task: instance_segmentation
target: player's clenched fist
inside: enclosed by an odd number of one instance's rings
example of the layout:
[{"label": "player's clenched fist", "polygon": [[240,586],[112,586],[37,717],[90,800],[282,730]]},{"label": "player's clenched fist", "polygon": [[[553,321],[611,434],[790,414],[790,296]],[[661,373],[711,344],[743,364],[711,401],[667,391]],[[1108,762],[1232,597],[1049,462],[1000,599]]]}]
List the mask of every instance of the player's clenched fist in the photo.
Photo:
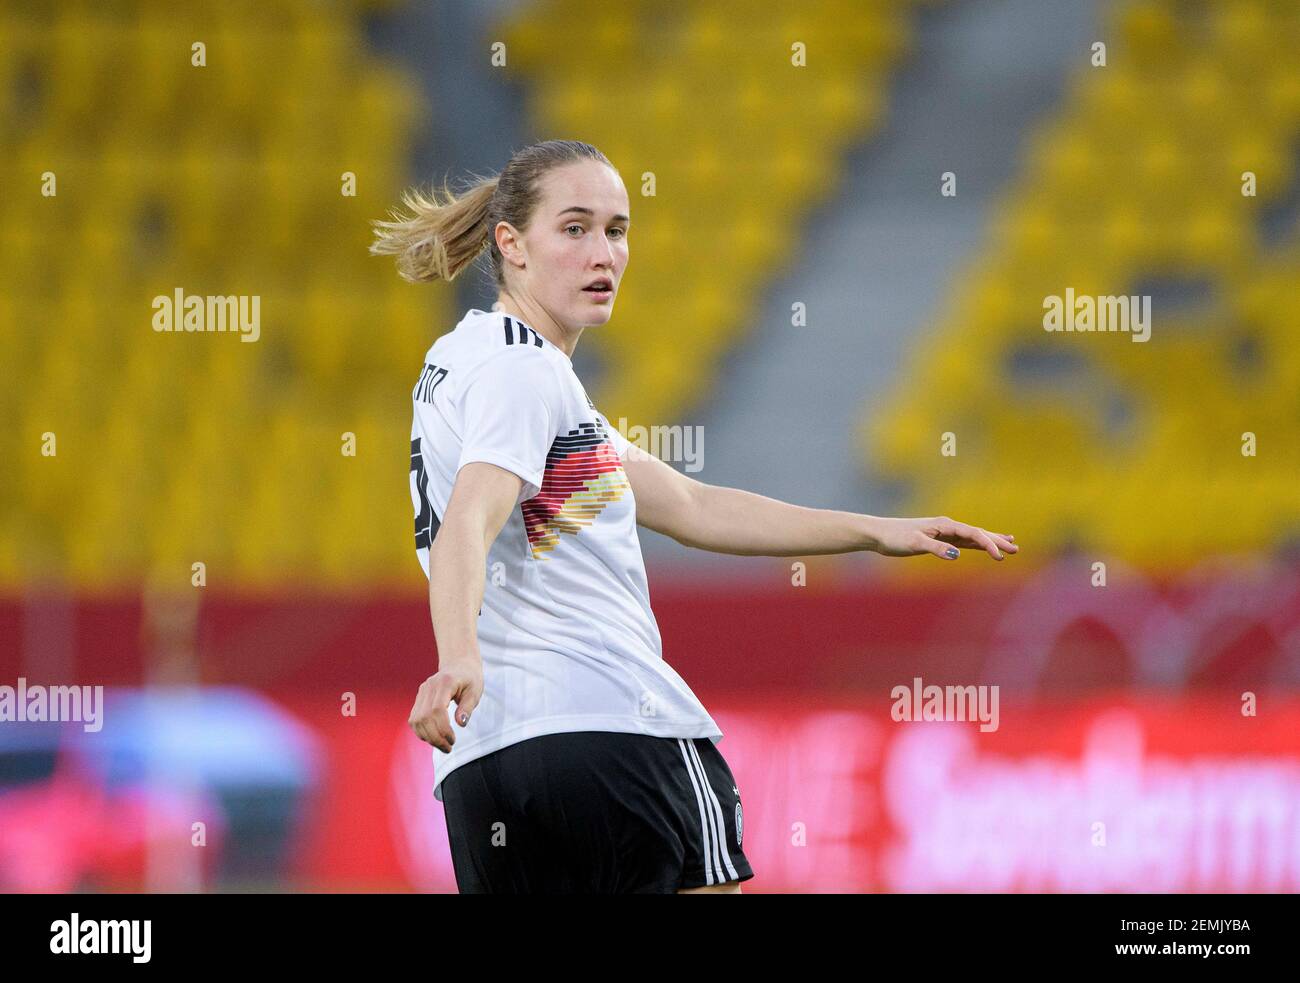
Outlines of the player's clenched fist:
[{"label": "player's clenched fist", "polygon": [[422,683],[411,711],[408,724],[420,739],[445,752],[450,752],[455,740],[447,709],[450,702],[454,701],[457,706],[456,718],[461,727],[465,727],[483,692],[483,682],[481,662],[468,662],[444,664],[441,669]]}]

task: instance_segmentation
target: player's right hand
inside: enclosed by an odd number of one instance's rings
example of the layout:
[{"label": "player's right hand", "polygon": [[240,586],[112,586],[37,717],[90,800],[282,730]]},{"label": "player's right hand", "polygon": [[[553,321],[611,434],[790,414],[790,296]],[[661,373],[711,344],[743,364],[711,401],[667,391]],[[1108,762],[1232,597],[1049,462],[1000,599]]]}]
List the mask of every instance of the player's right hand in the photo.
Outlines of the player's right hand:
[{"label": "player's right hand", "polygon": [[481,661],[467,661],[442,664],[438,672],[428,678],[421,684],[407,723],[420,739],[445,752],[450,752],[455,739],[447,708],[453,700],[457,706],[456,720],[462,728],[466,726],[483,693],[483,679]]}]

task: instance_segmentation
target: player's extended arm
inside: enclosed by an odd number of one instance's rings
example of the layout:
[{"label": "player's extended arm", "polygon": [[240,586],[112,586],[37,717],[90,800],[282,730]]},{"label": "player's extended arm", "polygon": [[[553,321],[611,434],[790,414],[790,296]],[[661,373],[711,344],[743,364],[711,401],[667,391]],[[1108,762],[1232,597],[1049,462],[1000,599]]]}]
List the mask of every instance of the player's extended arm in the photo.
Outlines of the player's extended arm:
[{"label": "player's extended arm", "polygon": [[891,518],[797,506],[740,489],[709,485],[693,479],[633,445],[627,450],[623,463],[636,499],[637,523],[668,536],[684,545],[714,552],[741,555],[792,556],[832,554],[871,550],[887,556],[906,556],[930,553],[945,559],[956,559],[958,548],[985,550],[998,561],[1019,549],[1010,535],[992,533],[942,516],[926,518]]},{"label": "player's extended arm", "polygon": [[487,462],[472,462],[460,468],[443,518],[429,552],[429,592],[431,616],[438,652],[438,671],[422,683],[408,721],[416,736],[447,753],[456,740],[446,709],[453,699],[457,705],[457,721],[464,728],[483,692],[482,666],[477,637],[477,618],[483,602],[487,552],[514,508],[522,486],[522,479],[509,471]]}]

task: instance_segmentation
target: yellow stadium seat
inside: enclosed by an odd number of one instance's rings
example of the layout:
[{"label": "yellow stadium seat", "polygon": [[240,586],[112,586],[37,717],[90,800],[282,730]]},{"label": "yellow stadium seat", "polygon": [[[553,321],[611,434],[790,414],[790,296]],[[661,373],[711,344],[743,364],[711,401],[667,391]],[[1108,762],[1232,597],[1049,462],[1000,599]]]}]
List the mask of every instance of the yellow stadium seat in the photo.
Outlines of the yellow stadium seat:
[{"label": "yellow stadium seat", "polygon": [[[1257,240],[1257,214],[1292,186],[1300,86],[1285,53],[1300,29],[1300,20],[1276,5],[1228,2],[1215,8],[1203,36],[1174,4],[1157,0],[1121,7],[1121,43],[1106,70],[1087,73],[1061,115],[1032,137],[1029,174],[1018,181],[1000,208],[988,257],[961,281],[934,334],[934,348],[911,361],[893,399],[863,419],[864,456],[886,477],[913,479],[915,510],[939,499],[984,515],[1014,500],[1017,527],[1046,544],[1062,509],[1043,507],[1043,495],[1093,503],[1070,514],[1092,517],[1077,540],[1141,566],[1191,564],[1206,552],[1259,549],[1275,524],[1297,521],[1294,479],[1300,460],[1294,421],[1300,413],[1300,358],[1291,342],[1300,322],[1293,286],[1300,271],[1300,248],[1269,248]],[[1024,316],[1065,287],[1096,295],[1127,292],[1153,280],[1210,280],[1217,307],[1170,307],[1161,293],[1153,306],[1153,348],[1115,335],[1055,336],[1045,344],[1087,351],[1097,391],[1123,392],[1135,417],[1121,434],[1100,425],[1098,410],[1067,389],[1029,394],[986,385],[1034,320]],[[936,467],[936,436],[959,419],[973,457]],[[997,445],[1003,480],[994,492],[963,476]],[[1257,429],[1268,436],[1271,454],[1251,460],[1240,455],[1241,433]],[[1268,459],[1290,464],[1291,495],[1270,477]],[[1245,340],[1257,346],[1253,368],[1241,368],[1234,353]],[[1258,198],[1242,195],[1245,170],[1257,177]],[[936,378],[943,379],[943,399],[925,389]],[[1171,523],[1183,533],[1171,547],[1166,532]]]},{"label": "yellow stadium seat", "polygon": [[[355,10],[296,0],[273,6],[235,0],[218,8],[173,8],[147,1],[108,8],[71,4],[46,28],[0,11],[0,83],[31,67],[45,90],[39,113],[0,133],[0,180],[38,183],[47,170],[57,175],[57,196],[15,195],[1,208],[0,355],[32,368],[0,397],[18,423],[0,442],[0,452],[19,463],[0,484],[1,513],[29,531],[21,545],[0,549],[0,587],[19,582],[41,565],[89,590],[105,589],[167,569],[185,579],[197,550],[222,585],[280,582],[326,564],[351,583],[360,575],[346,558],[378,548],[352,507],[353,523],[311,538],[303,528],[327,529],[325,501],[311,490],[329,479],[323,462],[340,455],[339,436],[364,418],[373,449],[376,430],[404,434],[402,401],[426,345],[420,335],[451,321],[446,289],[401,285],[388,265],[366,255],[369,219],[379,217],[403,185],[419,101],[413,80],[366,53]],[[186,294],[258,294],[263,334],[255,345],[226,334],[154,332],[152,298]],[[409,523],[399,452],[391,463],[358,458],[352,477],[364,496]],[[93,463],[99,495],[79,498],[78,474]],[[58,437],[57,458],[30,453],[46,432]],[[395,495],[381,500],[369,488],[396,470]],[[357,173],[358,197],[341,195],[342,171]],[[206,43],[206,66],[191,65],[191,44]],[[395,539],[382,563],[410,553]]]}]

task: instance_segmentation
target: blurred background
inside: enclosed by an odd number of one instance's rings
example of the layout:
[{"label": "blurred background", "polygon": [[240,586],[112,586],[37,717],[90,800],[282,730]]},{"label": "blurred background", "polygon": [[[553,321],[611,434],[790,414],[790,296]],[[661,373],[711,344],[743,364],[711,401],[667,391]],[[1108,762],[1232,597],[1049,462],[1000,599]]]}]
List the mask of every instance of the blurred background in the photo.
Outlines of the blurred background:
[{"label": "blurred background", "polygon": [[[621,171],[632,202],[631,259],[611,323],[584,335],[574,365],[605,417],[623,427],[682,427],[695,443],[691,475],[806,505],[888,515],[945,515],[1017,536],[1024,552],[1010,561],[708,555],[641,533],[665,654],[714,714],[743,797],[750,891],[1295,891],[1300,888],[1300,361],[1300,7],[1288,0],[682,0],[433,2],[0,0],[0,688],[0,862],[4,891],[454,891],[430,751],[405,726],[417,685],[437,668],[424,579],[414,553],[409,475],[410,392],[430,343],[496,295],[479,269],[450,285],[408,285],[365,247],[405,186],[499,171],[515,148],[547,138],[596,144]],[[1044,331],[1044,299],[1066,293],[1150,297],[1150,337]],[[891,689],[926,684],[999,686],[1000,724],[894,721]],[[260,337],[155,330],[156,296],[258,296]],[[20,686],[104,686],[102,729],[13,718]]]}]

